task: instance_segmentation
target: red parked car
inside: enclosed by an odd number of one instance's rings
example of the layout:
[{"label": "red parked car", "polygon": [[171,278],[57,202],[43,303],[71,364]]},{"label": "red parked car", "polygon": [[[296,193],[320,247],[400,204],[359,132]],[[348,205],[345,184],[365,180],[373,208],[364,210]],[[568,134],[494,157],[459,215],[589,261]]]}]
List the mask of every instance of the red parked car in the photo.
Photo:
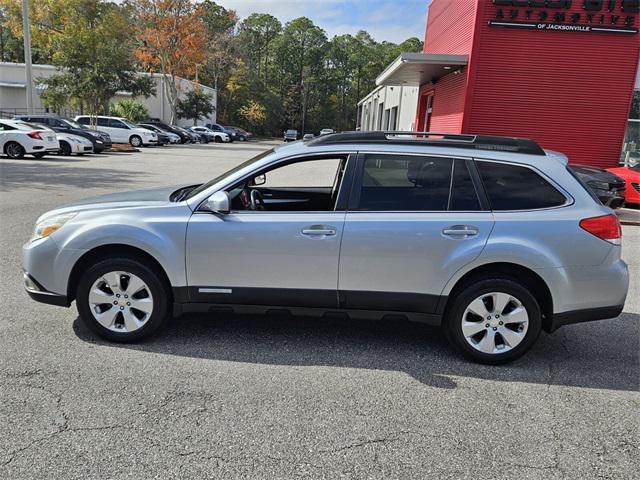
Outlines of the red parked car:
[{"label": "red parked car", "polygon": [[640,164],[630,167],[623,167],[606,169],[615,175],[624,179],[626,184],[625,203],[640,205]]}]

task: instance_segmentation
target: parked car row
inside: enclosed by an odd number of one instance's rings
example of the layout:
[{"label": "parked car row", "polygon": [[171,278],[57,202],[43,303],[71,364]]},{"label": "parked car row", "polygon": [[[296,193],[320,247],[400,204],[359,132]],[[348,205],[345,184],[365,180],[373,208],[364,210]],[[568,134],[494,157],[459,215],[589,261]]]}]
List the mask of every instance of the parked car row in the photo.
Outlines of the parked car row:
[{"label": "parked car row", "polygon": [[25,155],[32,155],[37,158],[42,158],[45,154],[58,153],[64,155],[83,155],[87,153],[100,153],[111,148],[114,143],[129,144],[136,147],[176,144],[195,143],[246,141],[251,138],[252,134],[236,127],[226,127],[216,124],[209,124],[211,128],[204,126],[195,126],[188,129],[153,119],[136,124],[122,117],[79,115],[73,120],[50,114],[20,115],[10,120],[0,120],[0,152],[12,158],[21,158]]},{"label": "parked car row", "polygon": [[[298,140],[299,138],[299,132],[294,129],[289,129],[284,132],[284,136],[283,140],[285,143]],[[331,134],[336,133],[334,129],[329,128],[325,128],[320,131],[318,136],[330,135]],[[312,133],[307,133],[302,136],[302,140],[310,140],[316,138],[316,135]]]}]

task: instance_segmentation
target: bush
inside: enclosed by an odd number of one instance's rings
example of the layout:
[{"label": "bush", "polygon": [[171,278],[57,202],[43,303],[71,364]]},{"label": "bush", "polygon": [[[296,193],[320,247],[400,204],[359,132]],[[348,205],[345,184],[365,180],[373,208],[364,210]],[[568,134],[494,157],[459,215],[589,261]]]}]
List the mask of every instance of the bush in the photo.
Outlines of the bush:
[{"label": "bush", "polygon": [[110,115],[119,117],[123,117],[134,123],[138,123],[148,119],[150,116],[149,111],[145,105],[132,99],[126,99],[110,105]]}]

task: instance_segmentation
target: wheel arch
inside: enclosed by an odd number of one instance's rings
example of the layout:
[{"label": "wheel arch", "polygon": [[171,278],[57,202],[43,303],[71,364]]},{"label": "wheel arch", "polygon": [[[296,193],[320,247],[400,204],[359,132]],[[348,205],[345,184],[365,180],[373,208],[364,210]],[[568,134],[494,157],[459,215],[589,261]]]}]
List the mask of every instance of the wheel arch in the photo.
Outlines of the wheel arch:
[{"label": "wheel arch", "polygon": [[[78,283],[84,272],[98,261],[111,257],[120,257],[131,258],[142,262],[157,273],[161,281],[168,287],[167,291],[171,292],[171,284],[168,274],[157,259],[152,255],[140,248],[125,244],[105,244],[94,248],[84,253],[75,263],[71,271],[67,285],[67,295],[69,302],[75,299]],[[173,302],[172,297],[168,301]]]},{"label": "wheel arch", "polygon": [[542,321],[543,327],[546,331],[550,331],[553,315],[553,296],[545,280],[537,273],[533,270],[527,267],[518,264],[506,262],[496,262],[481,265],[474,268],[467,272],[458,279],[451,289],[446,301],[441,310],[445,316],[448,310],[452,305],[457,295],[465,288],[469,285],[483,278],[494,278],[496,277],[510,279],[522,284],[531,291],[539,304],[543,315]]}]

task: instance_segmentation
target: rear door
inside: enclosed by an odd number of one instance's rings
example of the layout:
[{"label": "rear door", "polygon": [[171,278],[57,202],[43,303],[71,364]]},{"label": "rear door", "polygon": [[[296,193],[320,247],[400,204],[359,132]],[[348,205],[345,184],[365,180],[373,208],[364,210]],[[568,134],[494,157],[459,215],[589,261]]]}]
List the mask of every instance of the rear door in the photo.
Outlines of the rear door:
[{"label": "rear door", "polygon": [[456,271],[479,256],[487,241],[495,222],[485,200],[477,195],[477,176],[470,160],[436,156],[360,153],[353,189],[345,222],[339,268],[339,293],[341,306],[348,308],[437,314],[443,303],[440,296],[446,283]]},{"label": "rear door", "polygon": [[129,143],[130,129],[124,123],[119,120],[115,119],[103,119],[108,121],[108,126],[104,127],[98,122],[99,129],[107,131],[111,136],[113,141],[119,143]]}]

